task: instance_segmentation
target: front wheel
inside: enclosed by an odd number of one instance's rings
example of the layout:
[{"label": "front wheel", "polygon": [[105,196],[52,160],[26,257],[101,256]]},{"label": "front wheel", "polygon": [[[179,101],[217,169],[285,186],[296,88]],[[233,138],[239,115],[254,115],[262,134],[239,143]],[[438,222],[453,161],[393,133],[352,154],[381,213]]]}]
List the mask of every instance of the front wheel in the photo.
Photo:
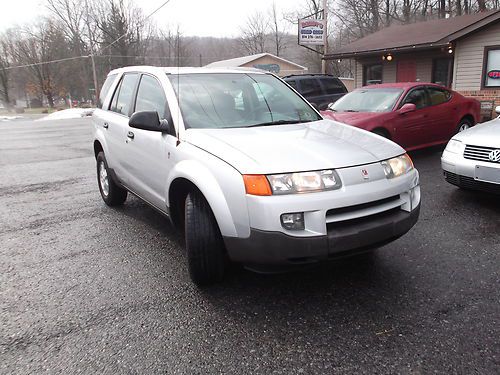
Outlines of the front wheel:
[{"label": "front wheel", "polygon": [[472,126],[472,125],[471,121],[465,118],[463,118],[459,123],[457,127],[457,133],[459,133],[468,129]]},{"label": "front wheel", "polygon": [[372,131],[373,133],[383,137],[387,139],[390,139],[390,135],[389,134],[386,130],[381,128],[377,128]]},{"label": "front wheel", "polygon": [[226,259],[222,237],[219,228],[209,204],[200,192],[195,191],[188,194],[185,203],[185,240],[187,253],[189,274],[193,282],[199,286],[211,284],[222,280],[226,269]]},{"label": "front wheel", "polygon": [[97,162],[97,176],[98,184],[102,199],[109,206],[115,206],[120,205],[124,203],[127,197],[127,191],[116,184],[111,177],[109,171],[105,157],[103,152],[99,152],[96,160]]}]

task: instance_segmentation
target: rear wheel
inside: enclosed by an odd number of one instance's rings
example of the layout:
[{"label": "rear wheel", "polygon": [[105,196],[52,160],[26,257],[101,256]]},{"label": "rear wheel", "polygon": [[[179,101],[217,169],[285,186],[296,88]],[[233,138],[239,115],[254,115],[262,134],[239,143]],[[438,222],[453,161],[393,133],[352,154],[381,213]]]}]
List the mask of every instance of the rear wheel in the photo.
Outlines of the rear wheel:
[{"label": "rear wheel", "polygon": [[185,203],[185,240],[187,253],[189,274],[193,282],[199,286],[211,284],[222,280],[225,272],[227,260],[226,259],[222,237],[218,226],[212,211],[208,203],[201,193],[196,190],[188,194]]},{"label": "rear wheel", "polygon": [[461,119],[457,127],[457,133],[464,131],[472,127],[472,123],[469,119],[465,118],[464,118],[462,119]]},{"label": "rear wheel", "polygon": [[102,199],[109,206],[115,206],[120,205],[124,203],[127,197],[127,191],[116,184],[111,177],[109,171],[106,160],[102,151],[97,155],[97,176],[98,184]]}]

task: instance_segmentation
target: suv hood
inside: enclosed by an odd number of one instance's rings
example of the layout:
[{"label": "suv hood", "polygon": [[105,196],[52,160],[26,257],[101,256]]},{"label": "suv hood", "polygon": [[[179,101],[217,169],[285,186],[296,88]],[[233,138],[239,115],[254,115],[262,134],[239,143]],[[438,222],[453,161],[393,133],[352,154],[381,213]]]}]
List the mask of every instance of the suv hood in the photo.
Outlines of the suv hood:
[{"label": "suv hood", "polygon": [[466,144],[490,147],[500,147],[500,117],[499,117],[492,120],[475,126],[465,131],[459,133],[453,137],[453,138],[461,141]]},{"label": "suv hood", "polygon": [[208,129],[188,129],[184,134],[184,140],[216,156],[230,164],[243,174],[267,174],[304,171],[347,167],[372,163],[400,155],[405,152],[400,146],[382,137],[351,126],[328,120],[322,120],[311,123],[267,126],[250,128]]}]

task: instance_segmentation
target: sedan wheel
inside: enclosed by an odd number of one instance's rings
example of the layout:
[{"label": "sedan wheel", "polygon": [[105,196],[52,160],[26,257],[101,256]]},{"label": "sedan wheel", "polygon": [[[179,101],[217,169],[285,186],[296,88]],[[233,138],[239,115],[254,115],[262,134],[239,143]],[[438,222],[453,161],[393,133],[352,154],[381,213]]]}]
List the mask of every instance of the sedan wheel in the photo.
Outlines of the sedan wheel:
[{"label": "sedan wheel", "polygon": [[469,120],[465,119],[462,119],[459,124],[457,130],[457,132],[461,132],[466,130],[470,128],[472,126]]}]

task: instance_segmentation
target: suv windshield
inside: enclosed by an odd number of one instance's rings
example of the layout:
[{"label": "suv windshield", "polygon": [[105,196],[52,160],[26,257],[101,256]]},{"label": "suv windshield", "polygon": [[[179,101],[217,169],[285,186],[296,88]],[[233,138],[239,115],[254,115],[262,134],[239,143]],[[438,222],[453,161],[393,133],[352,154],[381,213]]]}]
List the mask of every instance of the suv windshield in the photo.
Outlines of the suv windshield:
[{"label": "suv windshield", "polygon": [[177,96],[186,128],[217,128],[246,127],[309,122],[322,119],[310,106],[285,84],[271,75],[261,74],[217,73],[212,74],[202,73],[200,74],[190,74],[168,75]]},{"label": "suv windshield", "polygon": [[390,112],[404,90],[392,88],[379,88],[375,89],[369,88],[371,89],[359,89],[347,94],[334,103],[331,109],[338,112]]}]

